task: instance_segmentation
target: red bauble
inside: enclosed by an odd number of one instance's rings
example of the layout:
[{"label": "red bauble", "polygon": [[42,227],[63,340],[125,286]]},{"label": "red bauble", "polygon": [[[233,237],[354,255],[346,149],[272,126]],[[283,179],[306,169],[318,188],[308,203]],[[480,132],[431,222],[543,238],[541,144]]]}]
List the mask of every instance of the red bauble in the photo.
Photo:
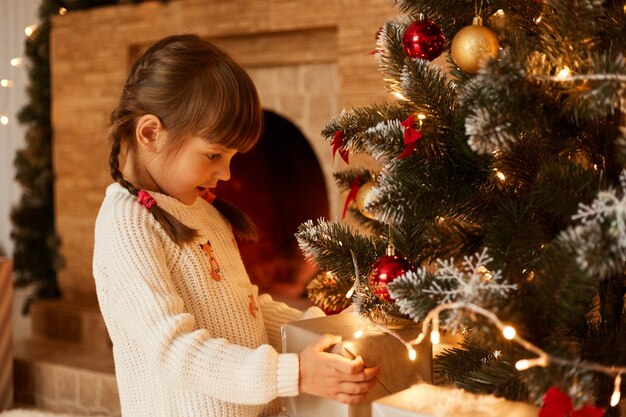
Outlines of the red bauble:
[{"label": "red bauble", "polygon": [[377,297],[383,301],[388,302],[392,301],[388,291],[387,285],[398,277],[403,275],[410,270],[413,269],[412,263],[404,257],[398,255],[392,254],[388,251],[386,255],[379,258],[371,267],[368,276],[368,281],[370,289]]},{"label": "red bauble", "polygon": [[443,51],[445,44],[445,36],[441,28],[432,21],[424,20],[419,20],[408,26],[403,35],[403,48],[406,54],[410,57],[423,59],[431,61],[439,56]]}]

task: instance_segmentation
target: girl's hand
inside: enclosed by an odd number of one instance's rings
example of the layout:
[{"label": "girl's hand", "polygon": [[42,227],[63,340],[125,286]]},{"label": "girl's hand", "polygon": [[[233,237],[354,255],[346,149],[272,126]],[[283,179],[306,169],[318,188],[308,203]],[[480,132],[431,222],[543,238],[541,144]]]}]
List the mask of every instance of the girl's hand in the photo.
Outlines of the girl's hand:
[{"label": "girl's hand", "polygon": [[351,360],[337,354],[324,352],[324,350],[337,343],[341,342],[341,337],[325,334],[309,345],[299,354],[300,370],[299,388],[301,392],[336,400],[348,404],[355,404],[363,400],[369,391],[376,384],[376,376],[379,371],[378,367],[368,368],[364,366],[363,359],[359,356]]}]

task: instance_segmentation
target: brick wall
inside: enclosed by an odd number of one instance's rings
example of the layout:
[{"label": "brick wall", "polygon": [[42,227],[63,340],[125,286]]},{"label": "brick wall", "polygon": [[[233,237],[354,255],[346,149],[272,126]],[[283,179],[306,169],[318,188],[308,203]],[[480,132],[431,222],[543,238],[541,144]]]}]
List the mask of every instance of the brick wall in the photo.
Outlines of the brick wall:
[{"label": "brick wall", "polygon": [[[133,56],[142,48],[167,35],[192,32],[211,40],[228,51],[251,72],[259,87],[261,98],[267,108],[287,117],[305,133],[321,163],[329,186],[332,217],[339,215],[343,197],[339,196],[331,180],[330,150],[318,135],[325,122],[344,108],[365,105],[390,99],[371,54],[378,29],[388,18],[397,14],[388,0],[229,0],[172,0],[165,4],[157,2],[99,8],[54,18],[51,39],[54,146],[56,225],[62,242],[61,253],[67,265],[59,274],[59,284],[66,295],[93,295],[95,290],[91,274],[94,221],[106,187],[110,182],[107,163],[108,147],[104,140],[108,117],[118,98]],[[265,83],[272,78],[278,82],[278,87]],[[335,169],[342,168],[341,162],[335,162]],[[293,89],[285,89],[285,85],[295,85]]]}]

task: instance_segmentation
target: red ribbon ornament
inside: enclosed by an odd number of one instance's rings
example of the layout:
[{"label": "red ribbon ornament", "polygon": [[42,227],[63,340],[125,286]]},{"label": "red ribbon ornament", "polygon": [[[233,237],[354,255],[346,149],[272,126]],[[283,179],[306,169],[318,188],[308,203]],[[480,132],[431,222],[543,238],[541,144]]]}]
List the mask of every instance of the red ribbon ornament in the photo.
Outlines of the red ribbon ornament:
[{"label": "red ribbon ornament", "polygon": [[334,162],[335,154],[338,149],[339,153],[343,160],[348,164],[349,162],[349,153],[347,149],[343,148],[345,139],[343,133],[339,130],[335,132],[333,140],[331,142],[332,150],[333,164]]},{"label": "red ribbon ornament", "polygon": [[404,136],[404,141],[405,147],[403,151],[396,159],[403,159],[411,155],[416,147],[416,142],[422,138],[422,134],[414,128],[415,119],[415,115],[411,114],[408,118],[401,122],[401,126],[405,127]]},{"label": "red ribbon ornament", "polygon": [[543,406],[539,412],[538,417],[603,417],[605,409],[587,405],[574,411],[572,400],[564,393],[556,387],[552,386],[545,393],[543,402]]},{"label": "red ribbon ornament", "polygon": [[342,219],[345,218],[346,213],[349,206],[350,202],[355,200],[357,194],[360,187],[360,177],[358,176],[352,180],[351,187],[345,202],[342,215]]}]

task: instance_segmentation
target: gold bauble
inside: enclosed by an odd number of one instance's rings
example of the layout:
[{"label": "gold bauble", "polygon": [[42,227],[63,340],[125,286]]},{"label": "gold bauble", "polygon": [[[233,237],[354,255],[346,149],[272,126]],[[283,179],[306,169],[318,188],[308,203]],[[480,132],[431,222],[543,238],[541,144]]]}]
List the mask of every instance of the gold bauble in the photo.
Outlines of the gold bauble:
[{"label": "gold bauble", "polygon": [[376,185],[376,183],[371,181],[362,185],[359,189],[355,198],[355,205],[359,212],[364,216],[371,219],[375,220],[376,218],[373,213],[368,211],[364,208],[366,204],[370,202],[370,197],[372,190]]},{"label": "gold bauble", "polygon": [[489,29],[483,26],[480,18],[475,18],[473,25],[465,27],[458,32],[454,38],[451,45],[451,55],[456,65],[463,70],[469,73],[474,73],[478,72],[481,61],[489,57],[497,58],[499,47],[499,42],[497,36]]}]

